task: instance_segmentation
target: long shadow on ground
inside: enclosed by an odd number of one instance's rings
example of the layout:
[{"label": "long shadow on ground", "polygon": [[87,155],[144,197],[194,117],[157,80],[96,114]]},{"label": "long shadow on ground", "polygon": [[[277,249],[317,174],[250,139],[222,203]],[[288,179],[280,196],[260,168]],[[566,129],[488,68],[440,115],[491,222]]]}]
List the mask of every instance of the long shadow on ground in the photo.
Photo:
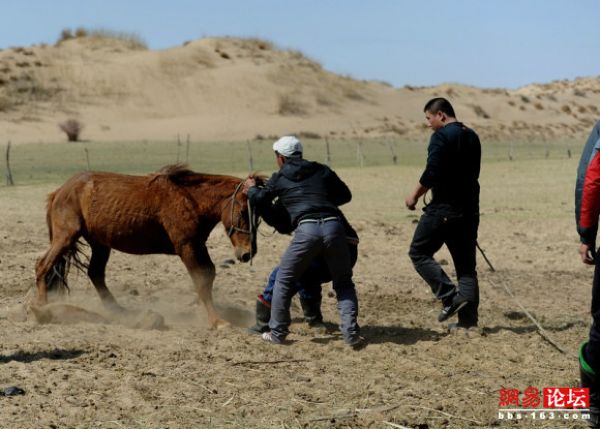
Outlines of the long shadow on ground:
[{"label": "long shadow on ground", "polygon": [[0,363],[7,363],[13,361],[28,363],[43,359],[56,360],[65,360],[77,358],[82,355],[86,351],[75,349],[72,350],[58,349],[47,351],[33,352],[18,351],[10,355],[0,355]]},{"label": "long shadow on ground", "polygon": [[[430,329],[417,327],[387,326],[375,326],[367,325],[361,327],[361,336],[365,338],[368,344],[375,344],[392,343],[402,345],[411,345],[423,341],[438,341],[448,334],[442,333]],[[339,336],[332,336],[325,338],[316,338],[311,341],[315,342],[322,343],[327,343],[331,341],[339,341]],[[332,331],[338,327],[332,324],[326,323],[326,326]]]}]

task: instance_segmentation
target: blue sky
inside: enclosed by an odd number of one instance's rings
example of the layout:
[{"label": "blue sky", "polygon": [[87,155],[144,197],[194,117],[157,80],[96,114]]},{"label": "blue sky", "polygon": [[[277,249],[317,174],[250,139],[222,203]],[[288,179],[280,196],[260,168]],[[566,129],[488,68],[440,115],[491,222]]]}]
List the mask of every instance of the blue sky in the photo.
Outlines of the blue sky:
[{"label": "blue sky", "polygon": [[62,28],[99,28],[138,33],[154,50],[179,45],[185,41],[208,36],[237,36],[266,38],[281,47],[301,50],[329,70],[357,78],[382,80],[396,85],[433,85],[445,82],[456,82],[485,87],[503,87],[514,88],[531,83],[583,76],[600,76],[600,0],[384,0],[315,0],[295,1],[273,0],[194,0],[53,0],[0,0],[0,48],[55,42]]}]

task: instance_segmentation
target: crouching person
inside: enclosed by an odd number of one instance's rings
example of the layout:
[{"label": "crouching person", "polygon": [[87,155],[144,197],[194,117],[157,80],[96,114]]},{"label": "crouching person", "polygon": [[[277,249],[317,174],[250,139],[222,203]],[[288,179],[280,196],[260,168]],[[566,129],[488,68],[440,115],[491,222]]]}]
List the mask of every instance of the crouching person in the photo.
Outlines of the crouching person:
[{"label": "crouching person", "polygon": [[352,265],[344,227],[338,206],[351,201],[351,192],[342,180],[328,167],[316,162],[311,162],[303,159],[303,149],[299,140],[292,136],[285,136],[274,143],[273,148],[279,169],[263,187],[259,188],[251,177],[245,181],[244,189],[253,205],[260,206],[277,198],[290,215],[292,225],[295,229],[293,239],[281,259],[275,281],[271,306],[270,332],[263,333],[262,338],[266,341],[277,344],[283,343],[289,332],[291,299],[295,289],[295,284],[307,270],[314,259],[322,257],[328,268],[336,295],[341,322],[340,326],[345,342],[353,347],[361,344],[360,329],[357,322],[358,310],[358,303],[355,286],[352,280]]},{"label": "crouching person", "polygon": [[[299,280],[294,283],[293,293],[299,295],[301,305],[305,322],[312,328],[326,331],[321,310],[322,294],[322,284],[332,281],[326,261],[320,256],[311,262],[309,267]],[[267,284],[261,295],[259,295],[256,304],[256,324],[248,329],[250,333],[259,335],[270,330],[269,325],[271,314],[271,305],[276,277],[280,266],[275,266],[268,278]],[[340,213],[345,226],[346,236],[349,246],[352,268],[356,264],[358,252],[357,247],[359,241],[357,233]],[[287,233],[285,229],[280,228],[282,222],[272,223],[267,216],[265,221],[282,233]],[[277,208],[278,203],[272,205],[273,210],[286,216],[287,222],[291,226],[288,213]]]}]

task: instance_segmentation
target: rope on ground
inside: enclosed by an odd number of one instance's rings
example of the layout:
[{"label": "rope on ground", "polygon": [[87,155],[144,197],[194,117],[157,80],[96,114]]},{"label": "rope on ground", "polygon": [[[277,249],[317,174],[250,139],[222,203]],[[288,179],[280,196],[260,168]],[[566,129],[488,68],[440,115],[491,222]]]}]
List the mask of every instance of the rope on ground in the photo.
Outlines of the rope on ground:
[{"label": "rope on ground", "polygon": [[415,405],[410,405],[408,406],[414,409],[421,409],[435,412],[439,413],[448,417],[462,420],[474,423],[481,425],[483,425],[483,423],[477,420],[462,417],[458,416],[439,410],[428,407]]},{"label": "rope on ground", "polygon": [[[502,283],[502,286],[507,293],[519,307],[528,318],[534,323],[538,330],[538,334],[559,351],[564,354],[568,354],[564,347],[551,338],[547,332],[540,324],[531,314],[521,303],[516,297],[512,290],[506,285]],[[492,280],[488,279],[487,280],[492,286],[496,288],[497,286]]]}]

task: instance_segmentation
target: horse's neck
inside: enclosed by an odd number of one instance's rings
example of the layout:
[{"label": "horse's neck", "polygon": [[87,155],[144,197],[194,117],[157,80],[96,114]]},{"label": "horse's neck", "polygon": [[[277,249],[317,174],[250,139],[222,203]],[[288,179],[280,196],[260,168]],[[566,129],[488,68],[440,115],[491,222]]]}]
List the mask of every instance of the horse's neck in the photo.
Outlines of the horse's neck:
[{"label": "horse's neck", "polygon": [[191,193],[199,206],[205,208],[206,215],[217,222],[221,221],[223,211],[231,200],[235,191],[236,183],[228,181],[216,184],[208,182],[196,187],[191,190]]}]

